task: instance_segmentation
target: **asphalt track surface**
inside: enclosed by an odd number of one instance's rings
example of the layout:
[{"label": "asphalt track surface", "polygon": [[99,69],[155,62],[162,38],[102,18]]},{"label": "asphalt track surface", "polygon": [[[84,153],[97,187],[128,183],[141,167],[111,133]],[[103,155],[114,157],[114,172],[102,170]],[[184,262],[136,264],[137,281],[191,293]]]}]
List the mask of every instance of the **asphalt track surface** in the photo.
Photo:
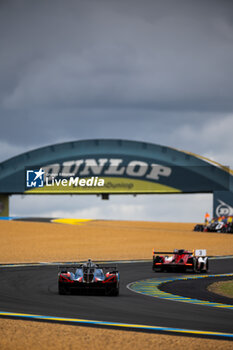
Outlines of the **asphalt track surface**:
[{"label": "asphalt track surface", "polygon": [[[126,263],[118,264],[120,275],[120,296],[114,297],[95,295],[58,295],[57,282],[58,267],[54,266],[35,266],[0,268],[0,311],[29,314],[96,320],[133,324],[168,327],[227,333],[233,333],[233,310],[196,305],[174,301],[165,300],[135,293],[127,288],[128,283],[144,279],[179,275],[175,273],[154,273],[151,268],[152,262],[140,262],[138,263]],[[192,297],[202,299],[214,296],[205,291],[206,285],[199,288],[200,280],[195,281],[175,282],[163,289],[189,296],[190,288],[183,287],[187,283],[191,283]],[[233,259],[211,260],[211,274],[226,273],[233,272]],[[210,278],[208,284],[220,279]],[[176,285],[182,284],[181,288]]]}]

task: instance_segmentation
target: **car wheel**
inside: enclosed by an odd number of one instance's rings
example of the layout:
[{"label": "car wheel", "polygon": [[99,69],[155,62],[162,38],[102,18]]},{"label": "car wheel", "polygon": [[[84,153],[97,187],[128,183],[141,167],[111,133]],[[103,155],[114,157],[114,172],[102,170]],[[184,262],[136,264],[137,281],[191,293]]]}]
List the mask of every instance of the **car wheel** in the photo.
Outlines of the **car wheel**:
[{"label": "car wheel", "polygon": [[118,296],[119,294],[119,288],[117,288],[113,290],[111,295],[114,296]]},{"label": "car wheel", "polygon": [[154,272],[163,272],[164,270],[165,269],[161,266],[157,267],[159,266],[155,267],[154,268]]},{"label": "car wheel", "polygon": [[197,273],[198,272],[197,269],[197,262],[196,258],[193,258],[193,265],[192,269],[193,273]]},{"label": "car wheel", "polygon": [[63,285],[65,284],[59,283],[58,286],[58,293],[61,295],[67,295],[68,293],[67,287],[65,286]]},{"label": "car wheel", "polygon": [[205,268],[203,269],[202,270],[203,273],[207,273],[209,270],[209,261],[207,257]]},{"label": "car wheel", "polygon": [[155,263],[160,263],[162,262],[162,258],[160,256],[156,256],[153,260],[153,265],[152,270],[153,268],[154,272],[162,272],[164,268],[163,265],[155,265]]}]

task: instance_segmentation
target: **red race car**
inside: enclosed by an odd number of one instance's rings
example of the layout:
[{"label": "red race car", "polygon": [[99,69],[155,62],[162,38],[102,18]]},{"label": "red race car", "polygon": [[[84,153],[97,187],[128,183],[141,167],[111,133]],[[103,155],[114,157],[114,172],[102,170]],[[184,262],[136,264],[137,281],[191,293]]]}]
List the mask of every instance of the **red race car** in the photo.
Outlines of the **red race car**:
[{"label": "red race car", "polygon": [[[196,272],[207,272],[209,267],[208,258],[206,255],[206,249],[199,249],[191,252],[187,250],[181,249],[176,249],[172,252],[156,252],[153,249],[153,263],[152,268],[155,272],[170,271],[183,271],[190,270],[195,273]],[[159,255],[161,254],[167,254],[165,255]]]}]

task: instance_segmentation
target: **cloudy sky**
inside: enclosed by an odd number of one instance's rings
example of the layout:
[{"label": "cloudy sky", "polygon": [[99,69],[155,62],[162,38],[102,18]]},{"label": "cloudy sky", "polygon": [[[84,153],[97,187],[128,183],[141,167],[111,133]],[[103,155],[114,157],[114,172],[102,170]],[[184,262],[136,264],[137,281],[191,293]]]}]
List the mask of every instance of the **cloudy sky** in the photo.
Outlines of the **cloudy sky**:
[{"label": "cloudy sky", "polygon": [[[49,0],[32,1],[28,0],[2,0],[0,4],[0,116],[1,120],[0,135],[0,162],[25,151],[50,144],[73,140],[97,138],[120,138],[157,143],[201,154],[233,168],[233,19],[233,2],[225,0],[220,1],[138,0]],[[27,197],[15,196],[10,199],[11,215],[69,216],[120,219],[187,221],[201,221],[206,210],[212,211],[212,195],[171,195],[167,196],[152,196],[124,197],[118,196],[104,202],[94,196],[80,197]]]}]

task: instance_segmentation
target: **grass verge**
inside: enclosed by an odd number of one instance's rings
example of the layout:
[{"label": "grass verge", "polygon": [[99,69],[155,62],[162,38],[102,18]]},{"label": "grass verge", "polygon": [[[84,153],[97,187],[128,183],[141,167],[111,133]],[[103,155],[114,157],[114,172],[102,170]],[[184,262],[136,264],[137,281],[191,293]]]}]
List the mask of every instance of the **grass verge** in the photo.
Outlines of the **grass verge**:
[{"label": "grass verge", "polygon": [[208,290],[213,293],[221,295],[229,298],[233,298],[233,280],[231,281],[224,281],[216,282],[208,286]]}]

